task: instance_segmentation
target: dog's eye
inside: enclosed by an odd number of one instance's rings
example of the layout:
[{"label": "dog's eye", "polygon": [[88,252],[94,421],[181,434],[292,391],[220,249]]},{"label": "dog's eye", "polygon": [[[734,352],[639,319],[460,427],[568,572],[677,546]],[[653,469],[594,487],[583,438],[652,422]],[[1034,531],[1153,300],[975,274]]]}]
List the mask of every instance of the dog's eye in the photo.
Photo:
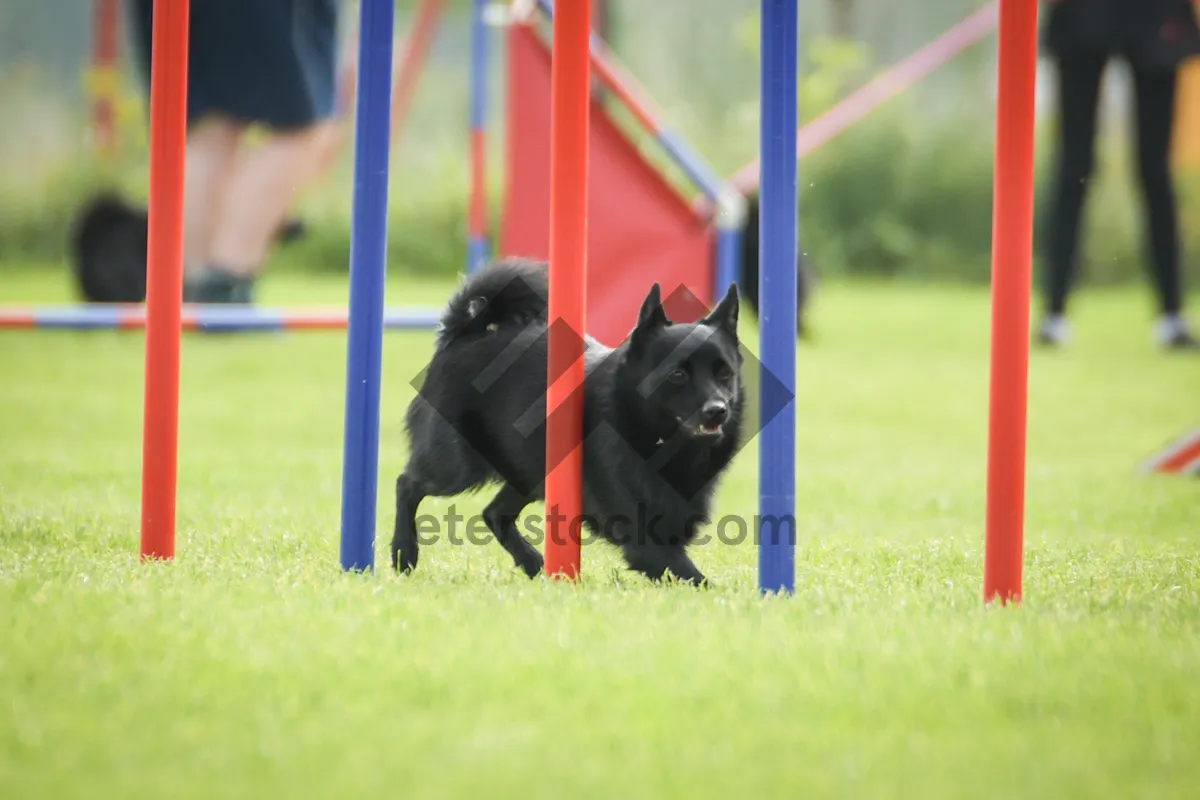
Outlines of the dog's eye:
[{"label": "dog's eye", "polygon": [[687,382],[688,378],[687,372],[681,369],[676,369],[668,374],[667,379],[669,382],[677,384],[682,384]]},{"label": "dog's eye", "polygon": [[733,378],[733,370],[728,364],[722,363],[715,368],[715,375],[717,379],[723,382],[727,382]]}]

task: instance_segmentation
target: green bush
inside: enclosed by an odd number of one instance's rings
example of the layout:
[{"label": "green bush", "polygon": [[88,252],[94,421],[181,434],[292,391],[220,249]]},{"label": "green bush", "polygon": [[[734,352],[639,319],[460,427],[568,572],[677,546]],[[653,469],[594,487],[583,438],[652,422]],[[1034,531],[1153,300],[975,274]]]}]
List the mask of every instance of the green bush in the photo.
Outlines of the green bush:
[{"label": "green bush", "polygon": [[801,241],[824,273],[867,276],[978,279],[986,278],[991,232],[991,138],[972,119],[939,126],[913,124],[915,117],[899,102],[882,110],[806,158],[800,165]]},{"label": "green bush", "polygon": [[[981,282],[990,279],[994,118],[975,116],[926,122],[901,100],[895,102],[805,159],[800,166],[801,241],[825,275],[894,277]],[[1126,137],[1110,135],[1098,144],[1098,170],[1091,185],[1080,247],[1080,280],[1090,285],[1108,285],[1141,280],[1145,269],[1141,196],[1126,153]],[[1200,280],[1200,230],[1187,222],[1200,214],[1200,185],[1193,176],[1178,177],[1185,268],[1190,281]],[[1046,234],[1045,219],[1052,182],[1052,129],[1039,130],[1037,152],[1035,246],[1039,253]]]},{"label": "green bush", "polygon": [[58,262],[64,258],[70,222],[83,198],[100,187],[121,185],[113,168],[88,159],[58,163],[44,173],[40,182],[17,180],[0,180],[0,263],[23,262]]},{"label": "green bush", "polygon": [[[64,264],[71,220],[87,197],[102,189],[115,188],[134,201],[147,202],[148,171],[142,157],[110,163],[82,156],[62,161],[45,170],[38,181],[14,178],[0,179],[0,265]],[[417,172],[395,176],[389,196],[389,269],[402,273],[455,275],[466,263],[467,173],[460,159],[446,158]],[[348,170],[340,169],[300,200],[298,211],[309,232],[303,240],[275,250],[270,268],[346,272],[349,266],[352,210],[352,179]]]},{"label": "green bush", "polygon": [[[804,159],[799,166],[801,245],[823,274],[830,276],[903,278],[984,282],[990,278],[995,113],[979,114],[977,101],[962,91],[960,111],[934,116],[921,106],[918,89],[893,100]],[[1145,269],[1140,191],[1129,162],[1127,137],[1110,130],[1098,144],[1098,172],[1091,187],[1080,246],[1079,280],[1093,286],[1141,280]],[[870,76],[871,54],[861,43],[818,37],[806,40],[797,97],[802,121],[816,119]],[[1178,180],[1185,270],[1191,282],[1200,280],[1200,227],[1187,222],[1200,217],[1200,176],[1180,176]],[[1052,177],[1053,124],[1038,129],[1036,190],[1035,253],[1041,252]],[[758,15],[749,15],[734,34],[740,50],[758,58]],[[758,123],[756,112],[746,117],[753,129],[739,130],[739,137],[754,136]]]}]

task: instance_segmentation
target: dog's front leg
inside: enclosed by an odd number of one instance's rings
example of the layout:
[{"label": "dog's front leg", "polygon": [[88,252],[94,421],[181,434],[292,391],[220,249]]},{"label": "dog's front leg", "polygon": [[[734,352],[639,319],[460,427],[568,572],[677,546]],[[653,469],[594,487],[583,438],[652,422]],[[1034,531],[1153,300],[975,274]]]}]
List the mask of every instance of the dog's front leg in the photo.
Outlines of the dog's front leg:
[{"label": "dog's front leg", "polygon": [[397,480],[395,492],[396,514],[394,532],[390,550],[393,569],[403,573],[411,573],[416,567],[419,555],[419,542],[415,525],[415,515],[424,494],[418,483],[406,474],[401,474]]},{"label": "dog's front leg", "polygon": [[706,583],[706,578],[689,558],[682,545],[672,544],[645,544],[636,546],[627,546],[624,550],[626,561],[631,569],[644,575],[654,581],[660,581],[668,572],[679,580],[698,586]]},{"label": "dog's front leg", "polygon": [[696,586],[707,584],[707,579],[691,560],[683,546],[668,547],[666,563],[668,571],[678,579]]}]

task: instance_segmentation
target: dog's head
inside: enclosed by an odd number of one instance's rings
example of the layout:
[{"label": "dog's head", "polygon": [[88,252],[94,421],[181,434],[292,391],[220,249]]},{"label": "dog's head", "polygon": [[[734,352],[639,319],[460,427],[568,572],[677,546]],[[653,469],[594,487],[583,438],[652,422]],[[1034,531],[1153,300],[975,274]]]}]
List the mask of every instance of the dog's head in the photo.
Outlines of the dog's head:
[{"label": "dog's head", "polygon": [[678,323],[670,320],[663,309],[660,288],[656,282],[643,303],[637,324],[630,336],[623,363],[625,373],[635,384],[651,426],[665,434],[681,433],[696,441],[720,442],[737,422],[741,409],[741,360],[737,332],[739,301],[736,286],[732,286],[716,308],[701,320],[691,323]]}]

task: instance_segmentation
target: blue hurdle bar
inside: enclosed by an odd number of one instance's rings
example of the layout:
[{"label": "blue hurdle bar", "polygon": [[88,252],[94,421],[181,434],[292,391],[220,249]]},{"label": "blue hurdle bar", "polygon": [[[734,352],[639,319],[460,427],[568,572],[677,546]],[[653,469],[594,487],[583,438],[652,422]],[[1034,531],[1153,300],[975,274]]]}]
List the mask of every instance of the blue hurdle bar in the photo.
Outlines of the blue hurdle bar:
[{"label": "blue hurdle bar", "polygon": [[[181,326],[184,331],[211,332],[252,332],[338,330],[347,328],[348,314],[344,309],[287,309],[246,306],[224,306],[184,305],[181,317]],[[73,306],[0,307],[0,330],[58,329],[65,330],[144,330],[146,314],[145,306],[94,305]],[[438,309],[397,308],[384,310],[383,327],[389,330],[427,330],[435,328],[442,312]]]}]

